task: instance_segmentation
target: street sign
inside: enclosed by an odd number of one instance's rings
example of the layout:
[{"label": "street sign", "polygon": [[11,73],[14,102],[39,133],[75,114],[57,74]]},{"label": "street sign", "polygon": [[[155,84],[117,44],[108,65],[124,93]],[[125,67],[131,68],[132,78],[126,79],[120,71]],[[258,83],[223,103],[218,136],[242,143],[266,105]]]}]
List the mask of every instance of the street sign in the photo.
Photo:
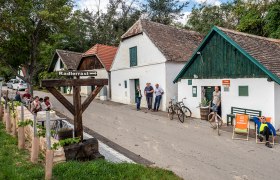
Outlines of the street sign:
[{"label": "street sign", "polygon": [[63,76],[97,76],[97,72],[95,71],[88,71],[78,70],[74,71],[72,70],[68,70],[66,71],[58,71],[58,75]]}]

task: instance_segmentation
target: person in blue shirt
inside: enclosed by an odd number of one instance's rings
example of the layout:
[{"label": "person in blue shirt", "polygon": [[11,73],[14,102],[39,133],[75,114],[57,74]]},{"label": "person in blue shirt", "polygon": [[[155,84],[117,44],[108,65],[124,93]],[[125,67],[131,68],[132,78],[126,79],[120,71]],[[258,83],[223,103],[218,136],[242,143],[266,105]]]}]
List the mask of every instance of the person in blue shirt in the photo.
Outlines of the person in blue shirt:
[{"label": "person in blue shirt", "polygon": [[263,141],[263,137],[265,137],[266,141],[265,145],[270,148],[272,148],[272,147],[269,141],[269,136],[272,135],[274,139],[276,135],[276,131],[272,124],[268,122],[266,122],[266,118],[263,116],[259,117],[261,118],[255,117],[253,119],[255,123],[256,123],[258,128],[257,130],[259,134],[259,135],[258,139],[259,138],[261,142]]}]

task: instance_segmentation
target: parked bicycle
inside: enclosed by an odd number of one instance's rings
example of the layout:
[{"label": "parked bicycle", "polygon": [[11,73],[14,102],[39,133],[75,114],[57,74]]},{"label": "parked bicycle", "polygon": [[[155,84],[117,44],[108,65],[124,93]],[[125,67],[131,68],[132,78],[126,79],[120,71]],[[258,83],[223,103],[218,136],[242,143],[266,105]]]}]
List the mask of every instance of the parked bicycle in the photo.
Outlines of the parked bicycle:
[{"label": "parked bicycle", "polygon": [[217,108],[213,107],[211,107],[211,103],[210,102],[209,107],[209,108],[213,110],[212,111],[208,116],[208,120],[211,125],[213,129],[217,129],[217,132],[220,137],[220,131],[219,131],[221,127],[223,124],[222,118],[217,114]]},{"label": "parked bicycle", "polygon": [[184,105],[183,100],[187,98],[183,98],[182,101],[178,102],[175,101],[175,98],[171,98],[171,100],[169,102],[168,113],[168,117],[169,117],[171,121],[176,113],[177,114],[179,121],[183,123],[185,118],[186,116],[186,118],[191,116],[191,112],[189,108],[188,108]]}]

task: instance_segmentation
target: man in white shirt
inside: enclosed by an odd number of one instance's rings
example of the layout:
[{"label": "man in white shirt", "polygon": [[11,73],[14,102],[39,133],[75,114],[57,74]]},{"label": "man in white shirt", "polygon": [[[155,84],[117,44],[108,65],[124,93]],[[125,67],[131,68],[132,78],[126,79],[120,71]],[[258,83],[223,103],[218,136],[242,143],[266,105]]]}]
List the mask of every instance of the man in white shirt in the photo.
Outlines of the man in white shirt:
[{"label": "man in white shirt", "polygon": [[158,110],[160,106],[161,99],[164,92],[162,88],[158,86],[160,85],[158,84],[155,85],[155,90],[154,90],[156,98],[155,96],[154,110],[153,108],[154,111],[158,111]]}]

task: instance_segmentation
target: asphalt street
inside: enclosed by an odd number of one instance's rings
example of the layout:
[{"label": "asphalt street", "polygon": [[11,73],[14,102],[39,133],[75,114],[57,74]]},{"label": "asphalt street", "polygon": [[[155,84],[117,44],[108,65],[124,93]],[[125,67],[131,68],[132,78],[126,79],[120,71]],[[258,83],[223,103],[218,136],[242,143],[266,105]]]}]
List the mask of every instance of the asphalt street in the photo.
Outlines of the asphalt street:
[{"label": "asphalt street", "polygon": [[[190,119],[182,124],[176,118],[171,121],[162,112],[146,113],[144,110],[140,111],[136,111],[134,106],[127,105],[111,102],[103,102],[98,100],[94,100],[83,114],[83,121],[84,125],[123,147],[155,163],[156,166],[168,169],[173,171],[179,176],[189,180],[199,180],[203,179],[212,180],[225,180],[230,179],[239,180],[244,179],[261,180],[265,179],[274,180],[280,179],[280,173],[278,165],[280,162],[280,147],[277,145],[271,149],[262,144],[256,144],[252,137],[249,141],[235,140],[231,139],[231,133],[227,132],[222,132],[220,136],[211,128],[208,122],[197,119]],[[35,91],[35,95],[42,97],[49,95],[55,108],[71,118],[72,116],[51,94]],[[66,96],[71,103],[72,96]]]}]

